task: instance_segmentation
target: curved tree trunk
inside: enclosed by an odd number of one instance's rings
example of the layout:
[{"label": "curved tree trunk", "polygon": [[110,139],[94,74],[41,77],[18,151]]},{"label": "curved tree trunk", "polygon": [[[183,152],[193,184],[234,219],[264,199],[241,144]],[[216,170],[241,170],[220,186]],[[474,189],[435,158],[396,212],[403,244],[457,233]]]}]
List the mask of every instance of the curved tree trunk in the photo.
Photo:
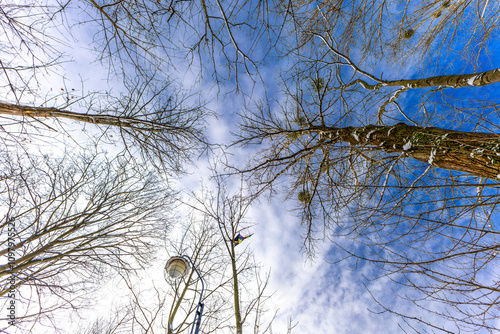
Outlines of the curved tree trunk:
[{"label": "curved tree trunk", "polygon": [[436,76],[427,78],[406,80],[397,80],[384,82],[383,86],[406,86],[409,88],[415,88],[438,87],[440,86],[457,88],[469,86],[482,86],[500,82],[500,68],[488,71],[471,74],[455,75],[450,75]]}]

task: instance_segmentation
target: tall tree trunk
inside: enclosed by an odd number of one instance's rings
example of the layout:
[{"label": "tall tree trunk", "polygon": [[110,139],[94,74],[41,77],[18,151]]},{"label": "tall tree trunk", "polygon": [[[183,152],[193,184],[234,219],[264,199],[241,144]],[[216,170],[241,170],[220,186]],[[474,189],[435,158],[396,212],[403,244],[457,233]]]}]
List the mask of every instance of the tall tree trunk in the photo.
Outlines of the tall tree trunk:
[{"label": "tall tree trunk", "polygon": [[0,115],[6,115],[20,117],[43,118],[62,118],[74,120],[81,122],[101,125],[116,126],[142,130],[145,131],[163,131],[169,129],[175,129],[175,126],[170,125],[134,117],[125,117],[108,114],[88,114],[73,112],[62,109],[47,107],[35,107],[12,104],[4,103],[0,103]]},{"label": "tall tree trunk", "polygon": [[[437,76],[418,79],[407,79],[388,81],[381,81],[376,79],[379,83],[372,85],[361,79],[357,79],[347,86],[351,86],[357,83],[361,84],[365,89],[379,89],[383,87],[404,87],[413,89],[417,88],[440,87],[450,87],[457,88],[469,86],[484,86],[500,82],[500,68],[488,71],[470,74],[450,75]],[[370,78],[374,79],[374,77],[367,74]]]},{"label": "tall tree trunk", "polygon": [[406,86],[409,88],[415,88],[438,87],[440,86],[457,88],[469,86],[483,86],[500,82],[500,68],[488,71],[470,74],[456,75],[445,75],[419,79],[403,80],[387,81],[381,85],[392,86]]},{"label": "tall tree trunk", "polygon": [[500,180],[500,135],[492,133],[464,132],[432,127],[427,128],[407,125],[402,122],[392,126],[382,126],[370,125],[363,127],[354,127],[338,128],[323,126],[315,126],[297,131],[301,134],[314,133],[320,133],[322,141],[326,144],[341,141],[357,146],[369,146],[387,152],[404,153],[413,158],[433,165],[440,168],[464,172],[469,174],[494,180]]},{"label": "tall tree trunk", "polygon": [[235,252],[235,245],[231,240],[231,260],[233,280],[234,307],[235,314],[236,328],[236,334],[242,334],[242,324],[240,306],[239,296],[238,275],[236,263]]},{"label": "tall tree trunk", "polygon": [[[173,304],[173,309],[170,310],[168,322],[168,326],[167,333],[170,334],[175,334],[173,330],[173,323],[178,310],[181,304],[184,300],[186,294],[190,288],[190,284],[185,284],[183,289],[181,293],[175,302],[174,306]],[[191,270],[189,277],[187,279],[187,283],[191,282],[194,271],[195,270]]]}]

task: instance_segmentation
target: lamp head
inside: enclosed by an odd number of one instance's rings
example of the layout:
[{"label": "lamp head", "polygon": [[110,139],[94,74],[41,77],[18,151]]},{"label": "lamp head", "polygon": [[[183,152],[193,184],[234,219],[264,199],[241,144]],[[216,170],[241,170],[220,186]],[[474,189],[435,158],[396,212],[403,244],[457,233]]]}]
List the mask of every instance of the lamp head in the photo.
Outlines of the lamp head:
[{"label": "lamp head", "polygon": [[167,277],[171,280],[176,280],[180,279],[188,274],[190,268],[190,264],[189,263],[184,257],[179,256],[175,256],[170,258],[167,262],[165,266],[165,272]]}]

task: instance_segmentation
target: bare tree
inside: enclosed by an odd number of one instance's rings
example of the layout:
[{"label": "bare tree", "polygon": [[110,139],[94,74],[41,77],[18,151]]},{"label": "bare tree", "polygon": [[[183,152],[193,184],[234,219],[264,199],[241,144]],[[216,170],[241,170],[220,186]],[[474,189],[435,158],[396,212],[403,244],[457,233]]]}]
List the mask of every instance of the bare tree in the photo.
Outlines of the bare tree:
[{"label": "bare tree", "polygon": [[[244,220],[249,208],[255,197],[245,192],[242,183],[234,195],[231,196],[226,184],[228,181],[221,176],[216,174],[214,178],[215,189],[211,191],[205,189],[200,196],[195,196],[195,204],[190,204],[194,209],[204,215],[217,226],[222,243],[225,260],[230,262],[229,276],[231,280],[231,291],[233,298],[234,329],[236,333],[241,334],[245,326],[250,325],[249,330],[255,333],[264,333],[269,330],[271,321],[266,325],[261,323],[263,314],[265,310],[265,301],[270,298],[264,294],[269,278],[269,274],[262,278],[252,256],[242,246],[238,246],[238,236],[249,237],[251,225]],[[248,287],[251,282],[256,287]]]},{"label": "bare tree", "polygon": [[164,273],[164,266],[167,259],[171,256],[177,256],[183,254],[189,254],[207,284],[202,302],[206,305],[203,318],[201,330],[206,333],[211,333],[224,329],[224,312],[230,307],[224,297],[227,281],[220,281],[221,273],[224,269],[224,265],[221,261],[215,231],[206,221],[193,221],[171,230],[170,234],[180,234],[180,238],[169,237],[164,240],[167,252],[160,251],[158,255],[165,254],[144,271],[135,273],[125,272],[120,273],[120,279],[117,284],[127,293],[124,304],[122,299],[115,308],[101,318],[96,319],[83,333],[93,333],[95,328],[108,328],[117,333],[179,333],[190,332],[192,321],[200,293],[200,281],[193,271],[181,281],[170,281]]},{"label": "bare tree", "polygon": [[[97,28],[72,11],[65,20],[65,12],[74,5],[70,2],[63,4],[44,5],[36,3],[4,4],[0,14],[0,22],[6,37],[1,42],[0,48],[6,49],[6,56],[0,65],[1,122],[0,135],[4,145],[16,145],[23,141],[35,143],[52,140],[60,134],[70,135],[72,128],[88,130],[92,139],[105,138],[108,142],[120,144],[122,149],[133,155],[140,154],[145,163],[152,164],[168,174],[176,173],[182,170],[183,165],[208,146],[202,132],[207,113],[197,96],[183,91],[161,72],[161,65],[152,60],[146,65],[144,59],[135,64],[146,73],[140,73],[124,65],[120,68],[124,74],[120,81],[114,80],[106,69],[96,65],[95,75],[110,82],[103,92],[101,87],[94,87],[77,89],[64,86],[56,89],[44,81],[57,81],[62,76],[55,70],[65,69],[62,65],[67,48],[59,39],[65,34],[55,28],[68,29],[73,25],[88,24],[91,29]],[[131,43],[125,43],[127,55],[141,57],[141,48],[135,49]],[[145,37],[132,27],[126,32],[135,38]],[[79,125],[72,127],[67,120],[78,121]],[[81,143],[81,136],[76,135],[75,142]],[[79,73],[62,74],[73,77]],[[154,49],[143,48],[154,54]],[[115,39],[109,35],[110,43]]]},{"label": "bare tree", "polygon": [[[146,163],[153,163],[163,168],[168,173],[179,171],[183,164],[207,145],[202,135],[203,120],[207,114],[197,96],[184,96],[171,82],[169,71],[178,70],[180,62],[187,67],[198,61],[200,70],[193,70],[201,75],[208,71],[218,84],[227,79],[237,83],[232,88],[239,90],[239,75],[246,72],[256,79],[261,51],[256,42],[269,37],[268,22],[272,13],[268,2],[178,1],[130,1],[108,2],[90,0],[64,3],[8,3],[2,8],[0,24],[7,37],[0,47],[8,51],[9,58],[3,61],[0,82],[2,88],[2,125],[20,125],[22,136],[30,132],[28,125],[55,130],[52,121],[44,119],[71,119],[96,125],[105,132],[110,128],[118,129],[112,136],[120,139],[125,149],[132,153],[141,152]],[[125,87],[114,88],[118,95],[109,87],[83,87],[76,91],[70,87],[62,87],[53,92],[43,81],[56,77],[75,77],[74,72],[60,75],[56,72],[72,53],[64,43],[73,43],[72,38],[79,38],[81,30],[93,34],[91,45],[106,68],[98,67],[94,72],[109,80],[110,86],[117,82]],[[24,140],[12,135],[19,133],[11,127],[2,129],[9,140]],[[249,36],[253,37],[254,43],[241,43]],[[220,66],[221,60],[228,66]]]},{"label": "bare tree", "polygon": [[[248,250],[243,246],[235,251],[233,239],[227,240],[226,231],[222,234],[217,221],[211,214],[202,210],[209,209],[212,202],[203,202],[211,199],[209,192],[204,192],[204,196],[199,198],[197,202],[200,206],[190,213],[189,223],[179,226],[180,231],[172,230],[174,234],[180,233],[180,238],[171,238],[166,240],[169,255],[189,255],[205,282],[205,290],[202,301],[205,305],[201,325],[201,333],[242,333],[244,327],[254,333],[267,333],[270,327],[264,323],[262,317],[266,310],[265,303],[269,297],[264,292],[270,275],[261,276],[259,269]],[[131,294],[129,303],[111,314],[123,315],[107,322],[100,319],[85,332],[90,334],[92,329],[97,326],[113,328],[116,332],[139,333],[179,333],[190,332],[201,289],[201,283],[196,273],[192,271],[181,281],[163,281],[153,280],[148,284],[150,274],[136,276],[125,274],[121,276]],[[231,204],[235,209],[241,199],[238,195],[228,199],[225,193],[221,193],[219,198],[225,198],[225,205]],[[233,221],[235,228],[244,224],[239,218]],[[163,271],[164,260],[161,265],[151,269]],[[228,249],[233,251],[234,258],[228,253]],[[239,217],[237,212],[232,212],[235,218]],[[219,185],[222,192],[224,187]]]},{"label": "bare tree", "polygon": [[[94,39],[83,43],[90,43],[97,59],[108,68],[104,77],[121,79],[139,77],[146,81],[157,75],[168,77],[170,72],[183,67],[188,68],[193,64],[203,70],[195,70],[202,78],[207,71],[208,76],[213,75],[217,83],[230,79],[236,82],[235,90],[240,90],[238,77],[243,73],[258,77],[258,64],[262,60],[260,40],[267,41],[273,38],[273,33],[268,28],[273,13],[271,3],[259,1],[169,1],[104,1],[85,0],[75,2],[71,1],[64,3],[39,1],[20,3],[16,1],[4,4],[0,13],[0,24],[7,37],[0,46],[8,56],[0,65],[2,86],[10,92],[9,99],[19,103],[37,90],[38,78],[50,72],[55,75],[51,68],[69,58],[67,44],[72,44],[72,39],[90,33]],[[246,43],[247,37],[252,37],[253,43]]]},{"label": "bare tree", "polygon": [[[159,182],[154,172],[147,173],[128,159],[119,156],[112,160],[105,159],[103,155],[66,156],[59,159],[37,158],[32,155],[11,154],[4,150],[2,154],[2,179],[1,198],[3,208],[1,230],[4,235],[9,235],[8,239],[2,239],[0,254],[13,259],[0,267],[3,303],[7,305],[14,298],[17,303],[17,316],[15,325],[19,328],[29,328],[36,323],[57,328],[62,325],[55,320],[64,309],[78,310],[85,307],[92,296],[89,292],[101,285],[104,279],[113,271],[131,272],[142,268],[151,260],[159,240],[169,227],[163,211],[171,200],[168,192]],[[15,296],[6,298],[14,290]]]},{"label": "bare tree", "polygon": [[[230,78],[238,78],[240,73],[256,74],[259,60],[257,43],[245,43],[245,39],[249,36],[256,41],[264,40],[270,35],[267,28],[272,14],[270,3],[258,1],[202,1],[167,1],[163,2],[131,1],[111,2],[90,0],[78,2],[83,12],[93,24],[98,25],[96,38],[94,40],[103,58],[108,59],[119,67],[124,62],[132,64],[139,72],[143,72],[142,63],[152,64],[155,69],[158,63],[166,63],[177,68],[177,58],[186,59],[189,64],[197,63],[203,70],[214,74],[216,82]],[[230,70],[226,73],[221,69],[220,62]],[[72,8],[64,8],[64,11],[69,13]]]},{"label": "bare tree", "polygon": [[[301,46],[309,42],[312,37],[311,32],[319,34],[331,33],[338,42],[343,53],[370,66],[376,66],[378,62],[392,66],[401,67],[433,57],[450,59],[447,56],[452,49],[455,53],[454,60],[461,57],[469,60],[474,68],[480,64],[489,53],[488,46],[490,40],[498,28],[498,9],[489,1],[432,1],[423,3],[392,1],[365,0],[358,2],[351,2],[340,0],[326,1],[318,3],[306,0],[284,2],[282,6],[286,9],[289,19],[293,21],[297,36]],[[429,62],[426,66],[427,73],[433,64]],[[455,44],[461,44],[460,50],[455,48]]]},{"label": "bare tree", "polygon": [[[227,326],[227,313],[231,308],[230,296],[227,295],[228,285],[230,281],[224,274],[228,265],[223,256],[220,246],[220,238],[213,224],[204,217],[195,216],[191,212],[187,224],[183,223],[181,238],[170,240],[170,256],[188,255],[191,259],[205,282],[205,289],[203,299],[204,307],[201,330],[208,333],[223,331]],[[171,302],[165,315],[165,321],[168,320],[168,333],[190,332],[202,287],[201,282],[195,271],[191,270],[190,274],[181,281],[170,281],[171,285],[167,287]]]},{"label": "bare tree", "polygon": [[384,79],[361,67],[341,52],[331,34],[314,34],[324,49],[313,57],[298,63],[283,75],[283,98],[279,102],[265,101],[242,112],[237,144],[260,145],[262,149],[242,171],[248,174],[258,191],[282,189],[277,185],[284,182],[288,196],[297,200],[305,232],[305,248],[313,255],[316,240],[328,238],[347,253],[347,257],[378,264],[387,275],[418,294],[407,298],[426,310],[429,301],[443,309],[434,313],[455,323],[452,328],[409,314],[404,315],[409,322],[418,322],[425,327],[451,332],[464,331],[498,331],[495,321],[498,315],[498,276],[495,272],[498,237],[497,217],[499,168],[498,161],[500,138],[496,121],[497,101],[489,95],[497,83],[497,69],[461,75],[432,76],[409,80],[402,78]]},{"label": "bare tree", "polygon": [[[86,98],[85,101],[65,103],[60,107],[27,106],[18,104],[0,103],[0,118],[4,124],[1,128],[4,132],[1,138],[5,144],[18,143],[29,138],[35,138],[29,142],[37,142],[42,138],[46,140],[60,131],[70,134],[72,128],[88,129],[91,139],[105,137],[107,142],[121,144],[121,149],[132,155],[140,156],[145,163],[152,164],[168,174],[181,172],[185,164],[209,146],[202,129],[207,113],[202,106],[189,107],[186,101],[190,96],[182,96],[182,92],[167,94],[168,89],[172,92],[170,85],[165,85],[161,88],[154,87],[151,81],[143,84],[139,82],[129,88],[129,93],[116,97],[94,94]],[[77,122],[72,124],[66,120]]]}]

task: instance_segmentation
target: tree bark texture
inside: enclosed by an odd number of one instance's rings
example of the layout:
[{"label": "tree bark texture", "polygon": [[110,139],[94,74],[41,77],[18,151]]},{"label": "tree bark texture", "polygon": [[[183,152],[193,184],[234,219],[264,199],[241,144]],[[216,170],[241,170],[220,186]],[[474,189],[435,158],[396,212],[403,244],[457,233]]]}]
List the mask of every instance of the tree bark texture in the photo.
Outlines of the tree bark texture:
[{"label": "tree bark texture", "polygon": [[364,88],[371,89],[378,89],[384,87],[406,87],[409,89],[435,87],[447,87],[458,88],[470,86],[484,86],[500,82],[500,68],[488,71],[470,74],[450,75],[437,76],[419,79],[409,79],[389,81],[384,81],[377,84],[371,85],[360,79],[356,80],[349,85],[360,83]]},{"label": "tree bark texture", "polygon": [[242,334],[242,323],[240,305],[239,295],[238,276],[238,272],[236,264],[235,250],[235,246],[231,239],[231,261],[233,281],[233,286],[234,308],[235,313],[236,331],[237,334]]},{"label": "tree bark texture", "polygon": [[0,103],[0,115],[6,115],[20,117],[45,118],[64,118],[92,124],[100,125],[117,126],[131,128],[135,128],[150,131],[160,131],[173,127],[146,120],[141,119],[104,114],[88,114],[72,112],[61,109],[50,107],[35,107],[12,104],[4,103]]},{"label": "tree bark texture", "polygon": [[297,131],[302,134],[313,133],[319,133],[325,144],[341,141],[354,146],[369,146],[390,153],[403,153],[422,162],[428,163],[440,168],[458,171],[493,180],[500,180],[500,135],[493,133],[464,132],[432,127],[427,128],[407,125],[402,122],[392,126],[382,126],[370,125],[363,127],[354,127],[336,128],[324,126],[312,127]]}]

